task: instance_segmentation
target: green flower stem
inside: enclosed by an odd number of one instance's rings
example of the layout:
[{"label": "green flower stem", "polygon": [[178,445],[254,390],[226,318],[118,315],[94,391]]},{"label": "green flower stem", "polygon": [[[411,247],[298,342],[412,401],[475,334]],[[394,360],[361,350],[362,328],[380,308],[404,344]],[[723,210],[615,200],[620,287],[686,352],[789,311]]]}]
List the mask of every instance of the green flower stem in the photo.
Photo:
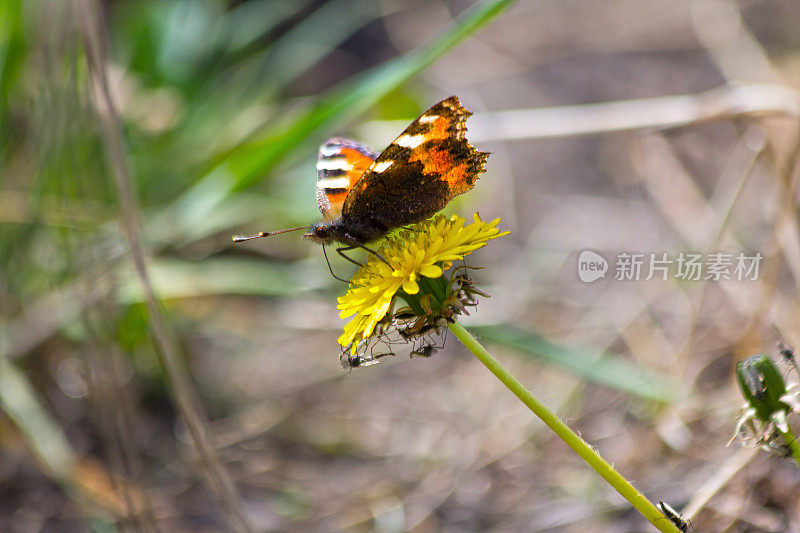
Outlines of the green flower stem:
[{"label": "green flower stem", "polygon": [[512,375],[458,322],[453,322],[448,326],[454,335],[512,392],[538,417],[598,473],[604,479],[609,483],[660,531],[673,533],[679,531],[656,507],[629,482],[623,477],[590,446],[550,410]]},{"label": "green flower stem", "polygon": [[800,445],[797,441],[797,438],[790,429],[786,432],[781,432],[784,441],[790,449],[794,458],[800,467]]}]

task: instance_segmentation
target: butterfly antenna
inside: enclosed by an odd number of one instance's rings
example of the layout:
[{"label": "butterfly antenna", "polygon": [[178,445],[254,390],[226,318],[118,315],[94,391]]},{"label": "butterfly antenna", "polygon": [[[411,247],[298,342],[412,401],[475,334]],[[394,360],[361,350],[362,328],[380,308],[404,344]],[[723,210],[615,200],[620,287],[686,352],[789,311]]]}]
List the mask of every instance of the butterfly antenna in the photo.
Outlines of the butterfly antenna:
[{"label": "butterfly antenna", "polygon": [[301,227],[299,227],[270,232],[259,232],[258,234],[248,235],[236,235],[232,236],[233,242],[238,243],[246,241],[270,236],[303,229],[307,229],[305,225]]}]

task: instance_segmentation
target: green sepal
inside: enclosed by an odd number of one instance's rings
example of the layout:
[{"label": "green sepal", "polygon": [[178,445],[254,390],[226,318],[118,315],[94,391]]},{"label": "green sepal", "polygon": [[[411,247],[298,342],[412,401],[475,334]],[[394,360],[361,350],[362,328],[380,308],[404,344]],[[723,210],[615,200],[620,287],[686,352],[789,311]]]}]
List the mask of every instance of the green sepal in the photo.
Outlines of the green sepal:
[{"label": "green sepal", "polygon": [[772,415],[778,411],[789,411],[789,406],[780,399],[786,394],[786,386],[780,372],[774,362],[767,356],[763,354],[757,354],[739,362],[736,368],[737,379],[744,398],[754,410],[757,418],[764,422],[769,422]]}]

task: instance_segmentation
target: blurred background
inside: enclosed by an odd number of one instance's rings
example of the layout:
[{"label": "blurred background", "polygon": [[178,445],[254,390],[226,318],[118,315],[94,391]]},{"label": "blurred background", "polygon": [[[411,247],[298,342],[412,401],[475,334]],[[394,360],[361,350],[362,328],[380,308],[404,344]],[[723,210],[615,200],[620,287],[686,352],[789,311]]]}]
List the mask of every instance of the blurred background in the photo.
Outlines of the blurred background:
[{"label": "blurred background", "polygon": [[[791,343],[800,343],[800,234],[796,209],[800,67],[800,5],[789,0],[423,1],[312,0],[88,1],[6,0],[0,3],[0,531],[645,531],[651,526],[539,422],[451,336],[432,358],[384,357],[378,365],[342,371],[336,340],[343,326],[335,305],[346,286],[331,277],[319,246],[290,234],[233,246],[230,235],[311,224],[319,219],[314,193],[316,150],[327,137],[341,134],[382,149],[427,107],[454,93],[471,112],[468,137],[479,149],[494,152],[476,188],[450,204],[445,212],[501,220],[511,235],[470,256],[477,285],[490,294],[464,322],[501,361],[649,498],[683,510],[699,531],[800,531],[800,472],[791,461],[729,443],[742,402],[732,372],[737,361],[760,351],[778,357],[776,326]],[[681,279],[673,263],[669,275],[616,280],[618,254],[707,254],[762,255],[756,279]],[[577,257],[589,249],[610,263],[604,279],[580,281]],[[349,277],[354,266],[332,256],[333,271]]]}]

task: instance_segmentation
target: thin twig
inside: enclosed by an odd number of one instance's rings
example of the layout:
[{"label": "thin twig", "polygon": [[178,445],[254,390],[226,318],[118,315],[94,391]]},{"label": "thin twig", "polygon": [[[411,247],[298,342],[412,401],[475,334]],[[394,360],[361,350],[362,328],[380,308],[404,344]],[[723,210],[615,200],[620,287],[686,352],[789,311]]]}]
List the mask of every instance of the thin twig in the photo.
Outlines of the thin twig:
[{"label": "thin twig", "polygon": [[[785,85],[753,84],[739,85],[731,83],[700,93],[565,106],[476,113],[471,119],[470,138],[472,142],[542,139],[646,129],[660,130],[716,121],[747,117],[774,116],[800,117],[800,93]],[[361,129],[365,138],[387,138],[407,125],[407,121],[384,121],[367,123]]]},{"label": "thin twig", "polygon": [[200,461],[206,482],[216,497],[231,522],[231,526],[238,531],[252,531],[232,479],[216,457],[199,408],[195,393],[179,361],[177,346],[160,308],[149,279],[136,202],[132,192],[129,163],[120,119],[111,97],[107,79],[106,65],[107,35],[98,14],[97,5],[91,0],[80,0],[79,4],[88,68],[91,96],[96,106],[96,112],[110,168],[114,177],[122,212],[121,223],[138,279],[141,285],[150,317],[150,323],[163,368],[169,379],[172,396],[187,428]]},{"label": "thin twig", "polygon": [[725,462],[694,495],[690,501],[685,507],[682,514],[687,519],[693,519],[701,509],[705,507],[709,500],[716,494],[745,466],[753,459],[760,450],[759,448],[741,448],[736,454],[729,458]]}]

